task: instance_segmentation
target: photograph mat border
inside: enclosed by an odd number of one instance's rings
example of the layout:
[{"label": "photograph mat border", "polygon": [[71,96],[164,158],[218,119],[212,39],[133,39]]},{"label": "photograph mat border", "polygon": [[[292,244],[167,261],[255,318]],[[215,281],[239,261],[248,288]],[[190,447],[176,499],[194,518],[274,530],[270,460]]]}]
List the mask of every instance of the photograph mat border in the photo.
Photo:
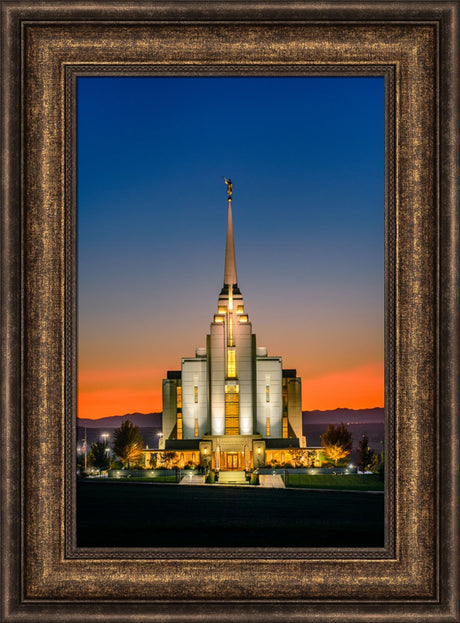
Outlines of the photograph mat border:
[{"label": "photograph mat border", "polygon": [[[441,522],[439,530],[431,528],[445,537],[439,543],[440,560],[437,569],[436,587],[439,591],[430,598],[425,594],[402,594],[401,587],[389,593],[398,594],[404,605],[392,607],[393,598],[370,603],[364,598],[345,603],[327,587],[327,597],[319,602],[307,594],[299,601],[294,590],[282,592],[276,602],[277,608],[264,609],[263,604],[252,606],[254,591],[241,591],[234,597],[244,601],[212,603],[212,594],[206,595],[206,604],[172,602],[174,590],[164,591],[169,604],[155,603],[153,609],[128,597],[126,602],[112,609],[109,603],[99,601],[95,610],[107,620],[132,620],[147,616],[152,620],[192,620],[197,619],[228,620],[240,613],[253,620],[267,620],[268,610],[273,621],[302,616],[317,622],[329,613],[339,620],[370,620],[370,616],[393,620],[458,620],[458,562],[452,554],[458,551],[458,515],[457,464],[458,447],[449,436],[458,430],[458,386],[456,379],[458,368],[458,269],[455,261],[458,257],[458,233],[455,209],[458,185],[458,77],[454,70],[458,67],[458,47],[454,35],[457,31],[457,3],[410,3],[405,12],[400,6],[399,15],[408,19],[421,18],[437,23],[444,37],[441,52],[441,113],[443,122],[440,134],[440,206],[439,234],[443,245],[436,241],[440,254],[440,265],[433,259],[441,273],[437,327],[440,374],[440,407],[443,418],[437,418],[441,437],[439,446],[444,460],[439,466],[442,477],[436,495],[450,502],[448,507],[441,506],[437,496]],[[11,458],[18,452],[13,442],[21,435],[21,396],[22,336],[31,339],[30,325],[21,322],[22,299],[15,280],[21,276],[21,237],[17,206],[21,206],[18,162],[13,155],[21,151],[21,131],[17,105],[18,89],[17,78],[20,74],[16,42],[12,39],[19,33],[18,21],[26,3],[4,3],[3,10],[8,14],[2,29],[8,33],[4,47],[3,99],[6,110],[3,126],[12,157],[5,156],[3,197],[8,208],[3,215],[3,299],[6,304],[2,324],[3,331],[4,409],[9,414],[2,434]],[[2,463],[8,521],[3,523],[3,535],[9,537],[8,548],[4,544],[3,590],[4,594],[3,613],[18,620],[30,620],[39,613],[41,618],[68,620],[94,611],[94,598],[101,599],[100,595],[79,589],[78,604],[73,598],[71,609],[64,606],[68,599],[55,593],[51,601],[58,599],[59,605],[50,603],[50,593],[59,573],[59,566],[47,566],[47,576],[41,579],[51,582],[46,591],[30,591],[32,579],[40,584],[40,577],[33,578],[26,564],[23,572],[18,554],[21,550],[21,483],[3,456]],[[280,16],[295,10],[296,18],[303,10],[310,17],[318,14],[318,7],[280,7],[268,2],[265,16],[274,19],[272,10]],[[377,15],[390,18],[383,4],[373,3],[359,14],[363,21]],[[214,15],[220,19],[228,12],[251,10],[251,6],[219,4]],[[188,11],[186,17],[191,19],[203,10],[203,3],[178,4],[174,5]],[[25,349],[29,366],[37,363],[37,349],[26,338]],[[328,15],[337,22],[354,9],[353,8],[330,9]],[[57,2],[52,5],[43,4],[28,11],[39,15],[44,6],[55,9],[69,3]],[[167,3],[153,7],[148,2],[143,8],[152,12],[168,10]],[[221,579],[228,584],[235,580],[234,576],[221,567]],[[38,387],[32,381],[26,389],[25,398],[29,398]],[[332,580],[341,564],[331,560],[332,566],[329,576]],[[264,581],[269,589],[270,579],[263,571],[256,585]],[[75,20],[82,18],[80,5],[73,14]],[[90,569],[82,566],[79,584]],[[22,577],[25,581],[23,594],[17,592]],[[179,577],[185,578],[183,566],[176,567]],[[252,15],[254,20],[261,19],[258,6]],[[30,250],[25,257],[25,268],[30,267]],[[288,564],[294,581],[299,572]],[[116,10],[110,15],[112,19],[119,19],[120,12]],[[27,446],[28,457],[36,457]],[[26,275],[25,286],[30,283],[30,275]],[[329,561],[323,561],[322,568],[328,568]],[[216,599],[226,599],[216,591]],[[45,499],[41,508],[49,508]],[[447,534],[450,538],[449,547],[445,540]],[[92,4],[92,11],[99,10]]]}]

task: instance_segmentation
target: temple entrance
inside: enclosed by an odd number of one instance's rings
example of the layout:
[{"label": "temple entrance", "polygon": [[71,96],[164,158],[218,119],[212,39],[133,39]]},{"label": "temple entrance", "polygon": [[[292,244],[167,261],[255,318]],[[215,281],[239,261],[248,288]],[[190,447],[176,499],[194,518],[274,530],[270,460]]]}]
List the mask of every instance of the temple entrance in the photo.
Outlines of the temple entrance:
[{"label": "temple entrance", "polygon": [[241,453],[235,452],[227,452],[226,455],[226,466],[228,470],[236,469],[240,469],[239,460],[239,454]]}]

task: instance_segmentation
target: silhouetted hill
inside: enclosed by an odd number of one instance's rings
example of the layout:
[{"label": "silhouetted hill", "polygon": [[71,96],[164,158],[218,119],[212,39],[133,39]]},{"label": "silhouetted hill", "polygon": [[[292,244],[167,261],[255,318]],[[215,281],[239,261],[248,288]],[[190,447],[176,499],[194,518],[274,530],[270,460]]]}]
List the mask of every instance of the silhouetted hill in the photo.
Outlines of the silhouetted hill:
[{"label": "silhouetted hill", "polygon": [[[321,447],[321,436],[326,430],[329,424],[337,425],[341,422],[348,426],[353,438],[353,451],[351,456],[354,460],[359,441],[364,433],[369,437],[369,444],[376,452],[380,452],[384,445],[384,408],[356,409],[338,408],[338,409],[321,411],[317,410],[303,412],[303,433],[307,439],[307,445],[311,447]],[[84,437],[84,426],[88,427],[87,433],[88,445],[95,441],[101,440],[104,432],[110,432],[110,443],[112,443],[111,437],[114,429],[119,427],[123,421],[128,420],[140,427],[144,443],[152,449],[158,447],[158,435],[161,431],[162,413],[133,413],[102,418],[93,420],[82,418],[77,420],[78,431],[77,435],[79,444]]]},{"label": "silhouetted hill", "polygon": [[135,412],[135,413],[122,415],[111,416],[97,419],[77,418],[77,425],[81,427],[96,428],[118,428],[124,421],[129,420],[135,425],[142,427],[157,427],[161,428],[162,418],[162,413],[152,413],[144,414]]},{"label": "silhouetted hill", "polygon": [[313,447],[317,447],[321,446],[321,435],[326,431],[329,424],[336,426],[342,422],[347,426],[352,435],[353,445],[353,450],[351,456],[352,460],[356,460],[356,450],[363,433],[368,437],[370,446],[377,452],[381,452],[384,447],[384,408],[375,408],[356,410],[345,408],[339,408],[334,410],[320,411],[303,411],[303,433],[307,439],[307,446]]},{"label": "silhouetted hill", "polygon": [[345,424],[370,423],[384,423],[384,408],[376,407],[377,408],[359,409],[339,408],[332,410],[323,410],[303,411],[303,424],[312,423],[318,423],[337,424],[341,422]]}]

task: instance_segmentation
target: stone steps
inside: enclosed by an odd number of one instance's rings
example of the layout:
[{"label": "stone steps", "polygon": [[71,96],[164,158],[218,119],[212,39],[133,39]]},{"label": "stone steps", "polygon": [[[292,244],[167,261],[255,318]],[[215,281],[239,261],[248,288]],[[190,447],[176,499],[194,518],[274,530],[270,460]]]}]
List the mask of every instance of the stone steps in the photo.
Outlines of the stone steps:
[{"label": "stone steps", "polygon": [[217,484],[247,484],[247,483],[244,471],[220,471],[219,474],[219,478]]}]

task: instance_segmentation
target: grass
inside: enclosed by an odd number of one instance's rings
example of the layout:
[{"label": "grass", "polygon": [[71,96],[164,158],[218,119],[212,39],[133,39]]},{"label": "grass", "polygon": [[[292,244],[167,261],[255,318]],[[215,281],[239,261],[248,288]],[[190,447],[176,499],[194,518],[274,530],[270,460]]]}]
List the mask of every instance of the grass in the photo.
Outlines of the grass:
[{"label": "grass", "polygon": [[288,483],[288,487],[305,488],[332,489],[370,491],[384,491],[384,483],[380,479],[378,474],[348,474],[344,475],[324,474],[311,475],[309,474],[289,474]]},{"label": "grass", "polygon": [[176,483],[176,478],[175,474],[170,476],[166,476],[144,477],[121,477],[117,478],[107,477],[103,479],[106,482],[118,482],[122,481],[127,482],[127,481],[132,482],[145,482],[168,483]]},{"label": "grass", "polygon": [[277,489],[164,485],[158,486],[152,483],[139,484],[131,482],[105,482],[101,480],[82,481],[77,484],[77,546],[82,547],[355,547],[383,547],[384,531],[383,495],[362,492],[312,491]]}]

